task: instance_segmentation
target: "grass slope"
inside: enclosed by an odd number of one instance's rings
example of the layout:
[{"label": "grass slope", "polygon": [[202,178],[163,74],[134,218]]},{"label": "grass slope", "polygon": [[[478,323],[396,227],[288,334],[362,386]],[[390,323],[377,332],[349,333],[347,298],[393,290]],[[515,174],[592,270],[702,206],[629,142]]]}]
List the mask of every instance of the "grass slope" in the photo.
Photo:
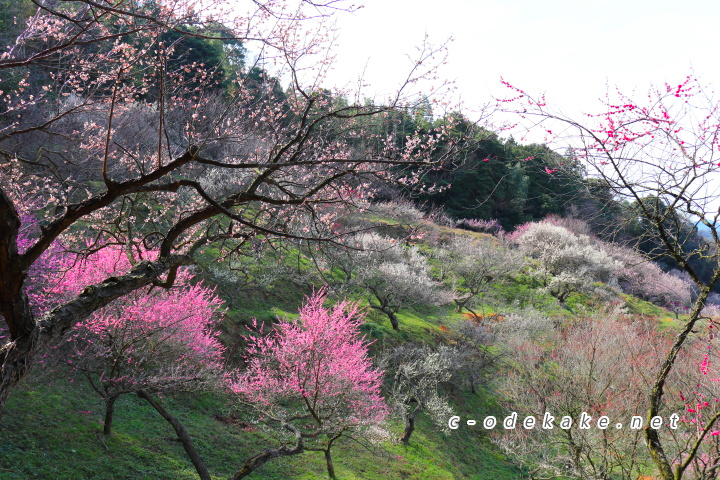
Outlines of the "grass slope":
[{"label": "grass slope", "polygon": [[[197,476],[173,430],[146,402],[132,395],[123,396],[117,401],[113,435],[106,439],[101,435],[103,403],[85,383],[79,380],[71,382],[56,375],[35,373],[11,395],[0,423],[0,478],[9,480],[46,479],[88,480],[193,479]],[[343,480],[400,479],[434,480],[455,479],[480,479],[509,480],[519,478],[520,472],[479,432],[461,428],[448,436],[438,431],[422,416],[408,448],[391,441],[370,449],[351,441],[342,442],[333,452],[338,478]],[[224,479],[230,476],[244,459],[278,442],[271,435],[239,419],[225,398],[218,395],[181,395],[163,398],[166,408],[183,421],[214,479]],[[327,477],[323,456],[315,451],[271,461],[248,478],[308,480]],[[455,399],[463,404],[462,411],[483,413],[488,407],[482,396],[461,395]],[[400,424],[392,427],[393,435],[400,436]]]}]

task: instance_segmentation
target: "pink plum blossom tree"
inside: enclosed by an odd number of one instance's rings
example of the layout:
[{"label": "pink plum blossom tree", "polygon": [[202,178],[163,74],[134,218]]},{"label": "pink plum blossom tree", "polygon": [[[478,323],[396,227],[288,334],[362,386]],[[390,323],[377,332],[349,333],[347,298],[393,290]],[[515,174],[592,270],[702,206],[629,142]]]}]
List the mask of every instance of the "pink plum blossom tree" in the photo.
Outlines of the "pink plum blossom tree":
[{"label": "pink plum blossom tree", "polygon": [[[172,425],[202,479],[210,479],[209,474],[183,425],[152,396],[158,393],[199,390],[219,386],[223,378],[224,348],[217,339],[219,332],[215,328],[223,316],[218,312],[223,303],[212,290],[199,283],[192,285],[192,275],[181,273],[173,288],[150,291],[149,287],[136,290],[96,311],[74,327],[66,338],[65,346],[69,353],[63,356],[73,373],[84,375],[105,403],[104,435],[111,434],[116,400],[122,395],[133,393],[146,400]],[[124,248],[114,246],[101,249],[88,257],[77,260],[67,271],[56,273],[60,278],[44,293],[61,297],[71,297],[80,289],[118,270],[129,270],[135,260]],[[141,252],[147,257],[154,257],[158,252]]]},{"label": "pink plum blossom tree", "polygon": [[275,424],[294,435],[296,444],[267,449],[249,459],[231,478],[235,480],[242,478],[274,457],[299,454],[306,450],[324,452],[329,476],[336,478],[330,450],[336,441],[346,435],[367,435],[370,428],[381,424],[388,414],[388,408],[380,394],[383,373],[374,367],[368,355],[368,342],[358,334],[364,316],[357,305],[343,301],[328,308],[322,307],[327,295],[321,290],[310,296],[300,310],[298,318],[292,321],[279,321],[268,334],[248,337],[247,367],[231,385],[232,391],[259,414],[262,421]]}]

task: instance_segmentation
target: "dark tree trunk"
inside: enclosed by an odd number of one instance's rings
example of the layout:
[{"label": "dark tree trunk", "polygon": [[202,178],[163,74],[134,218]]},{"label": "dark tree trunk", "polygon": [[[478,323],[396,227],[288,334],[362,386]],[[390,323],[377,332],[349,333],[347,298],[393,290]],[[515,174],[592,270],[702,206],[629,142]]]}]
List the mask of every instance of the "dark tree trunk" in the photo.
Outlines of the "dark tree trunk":
[{"label": "dark tree trunk", "polygon": [[466,307],[466,306],[469,302],[474,296],[475,295],[462,299],[455,299],[454,302],[455,302],[457,307],[456,310],[457,313],[462,313],[462,309],[466,309],[475,315],[476,315],[473,311]]},{"label": "dark tree trunk", "polygon": [[399,330],[399,321],[397,317],[393,311],[389,310],[385,312],[388,316],[390,320],[393,329],[395,330]]},{"label": "dark tree trunk", "polygon": [[190,437],[186,430],[179,420],[168,412],[152,397],[147,392],[140,390],[137,395],[149,402],[157,412],[171,424],[196,470],[201,480],[211,480],[210,475],[204,463],[198,454]]},{"label": "dark tree trunk", "polygon": [[258,468],[262,466],[268,461],[274,458],[299,454],[304,451],[302,436],[300,431],[292,425],[285,425],[286,428],[294,433],[296,438],[296,444],[290,446],[286,445],[274,448],[270,448],[248,459],[234,475],[229,478],[229,480],[239,480],[244,478]]},{"label": "dark tree trunk", "polygon": [[416,406],[411,413],[404,417],[405,425],[404,433],[400,440],[404,445],[408,445],[411,436],[414,431],[415,427],[415,420],[421,409],[421,404],[418,402]]},{"label": "dark tree trunk", "polygon": [[37,347],[37,336],[33,332],[35,323],[23,285],[27,269],[22,257],[18,251],[17,240],[21,224],[20,217],[11,200],[0,187],[0,314],[6,323],[11,342],[0,345],[0,413],[10,390],[14,386],[22,379],[33,362]]},{"label": "dark tree trunk", "polygon": [[380,311],[387,315],[389,319],[394,330],[399,330],[399,321],[393,310],[389,307],[385,305],[378,306],[371,303],[370,306],[372,308]]},{"label": "dark tree trunk", "polygon": [[399,323],[398,319],[395,314],[399,307],[396,309],[392,307],[390,301],[382,295],[379,294],[378,290],[371,285],[365,284],[366,287],[378,301],[379,305],[375,305],[370,298],[368,299],[371,307],[372,308],[379,310],[384,313],[389,317],[391,324],[394,330],[399,330]]},{"label": "dark tree trunk", "polygon": [[104,423],[103,434],[107,436],[111,434],[115,403],[119,395],[115,395],[108,397],[105,401],[106,410],[105,411],[105,419]]},{"label": "dark tree trunk", "polygon": [[0,187],[0,313],[6,322],[10,336],[13,340],[31,333],[34,325],[34,320],[23,285],[27,274],[28,265],[24,255],[19,254],[17,241],[21,224],[20,217],[13,203]]},{"label": "dark tree trunk", "polygon": [[38,349],[36,335],[28,334],[19,337],[8,343],[0,347],[0,416],[7,399],[11,391],[25,376],[34,362]]},{"label": "dark tree trunk", "polygon": [[330,448],[327,448],[324,452],[326,462],[329,476],[330,479],[336,479],[333,462],[331,457]]}]

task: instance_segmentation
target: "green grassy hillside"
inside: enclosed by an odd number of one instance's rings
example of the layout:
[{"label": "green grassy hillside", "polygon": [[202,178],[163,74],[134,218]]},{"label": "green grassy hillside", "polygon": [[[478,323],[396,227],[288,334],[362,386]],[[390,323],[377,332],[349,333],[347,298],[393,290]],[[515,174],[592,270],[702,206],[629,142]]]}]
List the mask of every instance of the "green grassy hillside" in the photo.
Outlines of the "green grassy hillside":
[{"label": "green grassy hillside", "polygon": [[[113,435],[107,438],[102,435],[103,402],[81,378],[70,383],[59,370],[53,374],[36,372],[10,398],[0,423],[0,478],[9,480],[40,479],[90,480],[195,479],[197,475],[170,426],[143,400],[129,394],[117,401]],[[422,416],[409,447],[390,441],[377,445],[363,445],[350,441],[339,444],[333,454],[338,478],[346,480],[375,479],[488,479],[517,479],[521,472],[480,432],[460,429],[448,435],[439,432]],[[184,422],[214,479],[228,478],[243,460],[276,443],[272,436],[240,418],[230,399],[220,395],[170,395],[162,399],[165,407]],[[279,479],[306,479],[327,478],[323,454],[307,452],[301,455],[273,460],[247,478]],[[483,395],[458,394],[453,397],[460,411],[481,414],[492,408],[492,403]],[[390,431],[399,436],[400,424],[393,424]]]}]

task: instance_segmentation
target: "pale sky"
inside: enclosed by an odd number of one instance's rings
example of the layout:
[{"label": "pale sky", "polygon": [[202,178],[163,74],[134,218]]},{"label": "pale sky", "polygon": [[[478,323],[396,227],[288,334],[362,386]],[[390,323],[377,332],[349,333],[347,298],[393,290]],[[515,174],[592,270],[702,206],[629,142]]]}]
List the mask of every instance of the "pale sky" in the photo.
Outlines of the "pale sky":
[{"label": "pale sky", "polygon": [[606,84],[645,93],[650,82],[678,84],[692,69],[703,82],[713,86],[720,78],[720,2],[701,0],[671,1],[663,0],[600,0],[596,1],[566,0],[365,0],[365,7],[353,14],[339,14],[337,18],[339,29],[336,66],[329,81],[338,86],[352,81],[365,69],[364,79],[373,86],[366,93],[388,93],[402,78],[410,64],[407,57],[428,33],[431,41],[439,43],[451,37],[449,62],[440,73],[444,77],[455,81],[467,109],[473,109],[505,93],[500,77],[531,93],[546,93],[549,103],[572,115],[597,108],[596,99],[605,95]]}]

